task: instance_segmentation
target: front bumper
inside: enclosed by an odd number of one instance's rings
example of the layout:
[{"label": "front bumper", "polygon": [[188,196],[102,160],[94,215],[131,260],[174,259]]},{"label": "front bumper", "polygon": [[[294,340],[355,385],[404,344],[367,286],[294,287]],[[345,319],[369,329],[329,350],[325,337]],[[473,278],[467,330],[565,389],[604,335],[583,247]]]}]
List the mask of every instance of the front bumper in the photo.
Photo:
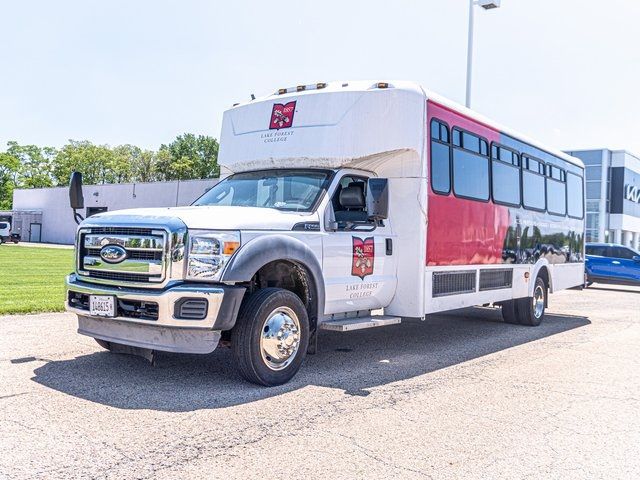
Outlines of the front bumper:
[{"label": "front bumper", "polygon": [[[221,331],[230,329],[234,326],[238,311],[245,291],[244,287],[221,285],[193,284],[180,284],[159,290],[99,285],[79,280],[74,273],[66,278],[67,294],[65,305],[67,310],[78,315],[79,323],[79,333],[104,340],[122,344],[158,350],[189,353],[209,353],[216,348]],[[91,316],[86,306],[69,302],[69,292],[87,295],[111,295],[125,302],[144,302],[157,304],[157,320],[138,318],[123,315],[120,309],[116,317]],[[175,316],[175,303],[184,298],[193,299],[207,299],[208,307],[205,318],[198,320],[181,319]]]}]

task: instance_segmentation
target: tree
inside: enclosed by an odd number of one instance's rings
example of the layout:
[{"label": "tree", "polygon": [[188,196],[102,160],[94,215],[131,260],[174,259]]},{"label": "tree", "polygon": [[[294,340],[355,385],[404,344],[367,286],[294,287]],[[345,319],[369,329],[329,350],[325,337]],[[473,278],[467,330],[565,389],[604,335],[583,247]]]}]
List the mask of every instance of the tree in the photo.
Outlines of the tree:
[{"label": "tree", "polygon": [[0,153],[0,210],[10,210],[12,207],[12,197],[18,169],[19,169],[20,163],[19,159],[7,153]]},{"label": "tree", "polygon": [[132,167],[132,174],[135,182],[149,182],[156,181],[161,179],[158,172],[157,163],[157,153],[149,150],[143,150],[137,158],[137,160]]},{"label": "tree", "polygon": [[52,176],[52,165],[56,150],[50,147],[41,148],[35,145],[20,145],[14,141],[9,141],[8,144],[7,154],[16,158],[19,162],[19,166],[15,183],[22,188],[37,188],[50,187],[53,185]]},{"label": "tree", "polygon": [[174,180],[211,178],[219,176],[219,167],[217,161],[219,146],[218,141],[212,137],[185,133],[179,136],[169,145],[161,145],[158,160],[158,170],[166,180]]},{"label": "tree", "polygon": [[114,152],[107,145],[95,145],[88,141],[79,141],[69,140],[69,143],[65,145],[58,151],[54,161],[53,176],[58,185],[67,185],[72,171],[80,171],[83,175],[83,180],[85,184],[97,184],[112,183],[118,180],[118,175],[123,176],[124,172],[119,169],[117,173],[112,170],[114,166],[120,168],[120,164],[115,158]]}]

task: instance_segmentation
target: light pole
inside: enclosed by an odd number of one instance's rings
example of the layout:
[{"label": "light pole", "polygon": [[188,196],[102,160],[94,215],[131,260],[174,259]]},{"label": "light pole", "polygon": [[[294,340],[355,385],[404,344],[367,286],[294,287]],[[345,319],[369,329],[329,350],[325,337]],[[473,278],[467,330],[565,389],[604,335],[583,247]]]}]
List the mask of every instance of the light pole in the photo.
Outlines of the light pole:
[{"label": "light pole", "polygon": [[468,35],[467,68],[466,93],[466,99],[465,104],[467,108],[470,108],[471,102],[471,86],[472,74],[473,52],[473,40],[474,18],[474,6],[478,5],[487,10],[501,7],[500,6],[501,0],[469,0],[469,28]]}]

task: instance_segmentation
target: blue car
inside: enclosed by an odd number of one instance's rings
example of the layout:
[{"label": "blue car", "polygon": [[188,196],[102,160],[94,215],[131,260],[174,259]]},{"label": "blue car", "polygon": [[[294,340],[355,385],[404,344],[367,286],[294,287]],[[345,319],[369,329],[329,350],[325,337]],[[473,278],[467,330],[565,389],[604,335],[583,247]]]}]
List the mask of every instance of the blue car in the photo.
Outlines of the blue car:
[{"label": "blue car", "polygon": [[586,243],[586,257],[585,264],[587,285],[594,283],[604,283],[640,286],[640,252],[628,247],[616,244],[596,243]]}]

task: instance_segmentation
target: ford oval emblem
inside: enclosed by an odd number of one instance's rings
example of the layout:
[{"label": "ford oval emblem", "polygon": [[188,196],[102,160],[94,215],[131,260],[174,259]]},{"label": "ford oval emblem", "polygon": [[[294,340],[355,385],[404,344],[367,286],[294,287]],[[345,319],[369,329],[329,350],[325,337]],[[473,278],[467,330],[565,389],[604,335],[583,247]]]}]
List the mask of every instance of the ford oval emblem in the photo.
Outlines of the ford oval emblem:
[{"label": "ford oval emblem", "polygon": [[105,245],[100,251],[100,256],[105,262],[114,264],[119,263],[126,259],[127,255],[127,251],[122,247],[118,245]]}]

